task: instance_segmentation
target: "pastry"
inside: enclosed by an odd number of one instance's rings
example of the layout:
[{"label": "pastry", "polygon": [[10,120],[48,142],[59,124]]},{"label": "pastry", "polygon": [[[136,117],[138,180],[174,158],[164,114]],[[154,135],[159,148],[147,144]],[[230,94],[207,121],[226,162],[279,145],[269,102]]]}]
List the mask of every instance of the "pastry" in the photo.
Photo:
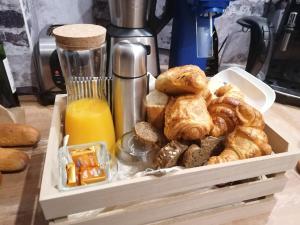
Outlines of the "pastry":
[{"label": "pastry", "polygon": [[161,74],[157,77],[155,84],[155,88],[160,91],[169,95],[195,94],[200,93],[203,89],[207,88],[207,81],[205,73],[197,66],[193,65],[186,65],[184,66],[176,67],[172,68]]},{"label": "pastry", "polygon": [[182,164],[187,168],[195,167],[203,165],[211,156],[220,154],[222,147],[224,138],[222,137],[217,138],[215,137],[210,136],[203,139],[201,141],[201,147],[195,144],[193,144],[185,151],[183,155]]},{"label": "pastry", "polygon": [[238,119],[236,114],[236,110],[237,106],[241,103],[241,101],[237,99],[229,97],[224,97],[224,96],[212,100],[208,107],[208,112],[210,113],[213,123],[213,127],[211,130],[210,135],[216,137],[223,136],[228,134],[233,131],[235,127],[238,123]]},{"label": "pastry", "polygon": [[145,145],[155,147],[153,148],[159,147],[159,149],[162,142],[162,138],[160,134],[150,123],[142,121],[143,122],[140,122],[136,123],[134,128],[135,136],[139,142]]},{"label": "pastry", "polygon": [[181,155],[188,147],[189,146],[179,143],[181,142],[175,141],[171,141],[171,142],[162,148],[161,148],[156,157],[155,164],[154,164],[156,168],[167,168],[171,167],[176,166],[177,162]]},{"label": "pastry", "polygon": [[164,125],[164,118],[165,108],[168,102],[169,98],[166,94],[163,93],[156,90],[154,90],[149,93],[146,97],[145,105],[146,109],[147,118],[147,122],[151,123],[152,125],[158,129],[162,129]]},{"label": "pastry", "polygon": [[183,96],[177,97],[172,97],[169,101],[166,107],[165,114],[165,122],[164,133],[166,137],[170,140],[184,140],[188,141],[201,139],[208,135],[213,125],[212,120],[207,110],[206,103],[202,97],[198,95],[187,95]]},{"label": "pastry", "polygon": [[36,144],[40,139],[40,135],[39,131],[34,128],[33,127],[28,125],[22,124],[4,123],[6,124],[0,124],[0,146],[3,147],[24,146],[32,146]]},{"label": "pastry", "polygon": [[254,127],[258,128],[263,130],[265,125],[262,114],[257,110],[255,108],[244,102],[240,102],[242,103],[238,105],[236,109],[236,114],[238,118],[239,122],[239,124],[243,126]]},{"label": "pastry", "polygon": [[208,107],[208,110],[212,118],[214,124],[210,134],[213,136],[217,137],[221,136],[226,135],[233,131],[233,130],[238,123],[238,119],[236,113],[236,109],[244,100],[244,96],[240,90],[235,86],[230,84],[226,84],[216,90],[215,94],[217,98],[212,99]]},{"label": "pastry", "polygon": [[258,128],[252,127],[241,126],[237,126],[233,132],[229,134],[226,140],[225,147],[224,151],[218,156],[214,156],[209,159],[208,164],[215,164],[225,162],[233,161],[241,159],[245,159],[259,156],[268,155],[272,153],[271,147],[268,143],[268,138],[264,131]]},{"label": "pastry", "polygon": [[244,99],[244,95],[239,88],[231,84],[225,84],[225,85],[221,87],[216,90],[215,95],[218,97],[229,97],[237,99],[243,101]]},{"label": "pastry", "polygon": [[28,155],[26,153],[16,149],[6,148],[0,148],[0,171],[5,172],[13,172],[22,170],[27,166],[29,159]]}]

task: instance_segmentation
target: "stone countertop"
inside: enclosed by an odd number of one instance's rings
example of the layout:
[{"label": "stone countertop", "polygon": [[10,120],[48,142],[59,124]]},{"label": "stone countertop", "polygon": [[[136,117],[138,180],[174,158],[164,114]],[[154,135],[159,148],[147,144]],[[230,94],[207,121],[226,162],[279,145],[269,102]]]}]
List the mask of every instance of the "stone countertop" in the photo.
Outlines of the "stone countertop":
[{"label": "stone countertop", "polygon": [[[30,148],[24,149],[31,157],[30,163],[27,169],[23,172],[3,175],[2,185],[0,187],[0,225],[43,225],[48,223],[44,218],[38,203],[38,195],[40,191],[40,186],[44,160],[53,106],[44,107],[33,101],[29,100],[23,100],[22,105],[25,111],[26,119],[27,123],[32,125],[41,131],[41,140],[36,148]],[[226,225],[244,225],[248,224],[255,225],[294,225],[300,223],[300,216],[299,212],[300,204],[300,176],[294,171],[287,171],[288,181],[284,189],[281,193],[276,194],[277,202],[270,215],[266,214],[233,222]],[[300,108],[282,105],[275,103],[269,111],[265,115],[266,122],[276,129],[282,136],[288,140],[290,144],[294,146],[293,150],[300,150],[300,144],[299,134],[300,130]]]}]

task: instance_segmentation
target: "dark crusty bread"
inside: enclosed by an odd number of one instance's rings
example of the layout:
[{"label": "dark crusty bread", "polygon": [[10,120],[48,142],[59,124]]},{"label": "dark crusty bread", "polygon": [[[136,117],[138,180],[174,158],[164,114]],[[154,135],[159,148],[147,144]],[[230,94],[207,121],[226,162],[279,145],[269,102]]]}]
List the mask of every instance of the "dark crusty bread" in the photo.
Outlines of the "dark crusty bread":
[{"label": "dark crusty bread", "polygon": [[181,142],[175,141],[171,141],[171,142],[164,146],[158,153],[157,158],[156,156],[155,167],[158,168],[167,168],[171,167],[176,166],[177,162],[181,155],[188,147],[189,146],[179,143]]},{"label": "dark crusty bread", "polygon": [[203,165],[209,158],[210,156],[215,155],[216,155],[221,152],[222,148],[222,145],[224,138],[218,138],[210,136],[202,140],[201,141],[201,147],[195,144],[193,144],[187,149],[183,155],[182,164],[187,168],[195,167]]},{"label": "dark crusty bread", "polygon": [[144,121],[136,123],[134,129],[135,135],[138,141],[146,145],[151,146],[157,145],[160,146],[162,139],[160,134],[150,123]]}]

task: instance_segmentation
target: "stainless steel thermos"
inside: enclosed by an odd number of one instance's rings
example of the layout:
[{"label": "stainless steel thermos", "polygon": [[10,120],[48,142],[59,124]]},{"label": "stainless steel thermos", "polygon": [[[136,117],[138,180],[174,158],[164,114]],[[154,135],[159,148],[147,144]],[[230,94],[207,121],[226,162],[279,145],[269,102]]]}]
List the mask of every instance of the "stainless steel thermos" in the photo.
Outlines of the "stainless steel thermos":
[{"label": "stainless steel thermos", "polygon": [[112,107],[115,126],[116,137],[117,139],[121,138],[123,134],[132,130],[136,122],[145,120],[145,111],[143,102],[147,94],[147,49],[141,44],[135,43],[131,43],[128,41],[121,41],[114,46],[112,64],[113,79],[112,90]]}]

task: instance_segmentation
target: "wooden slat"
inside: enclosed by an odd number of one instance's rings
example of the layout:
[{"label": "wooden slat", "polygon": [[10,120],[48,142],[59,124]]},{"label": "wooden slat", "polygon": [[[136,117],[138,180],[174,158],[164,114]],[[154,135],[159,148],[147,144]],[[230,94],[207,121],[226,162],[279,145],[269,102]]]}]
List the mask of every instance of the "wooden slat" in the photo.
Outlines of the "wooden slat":
[{"label": "wooden slat", "polygon": [[245,162],[243,165],[238,162],[231,163],[224,167],[219,165],[199,168],[181,171],[171,176],[167,176],[158,178],[154,177],[143,177],[125,181],[115,182],[111,184],[107,184],[85,188],[77,192],[75,191],[63,193],[58,193],[54,196],[47,196],[49,199],[39,199],[46,218],[49,219],[61,217],[71,214],[99,208],[125,204],[131,202],[148,200],[176,193],[195,189],[236,180],[246,179],[264,174],[276,173],[290,169],[296,164],[298,155],[284,153],[285,155],[281,156],[275,155],[272,159],[263,157],[258,160]]},{"label": "wooden slat", "polygon": [[102,213],[96,216],[87,216],[81,215],[81,219],[69,217],[68,220],[64,219],[55,221],[54,225],[69,225],[73,224],[90,225],[102,224],[109,225],[139,225],[162,220],[198,211],[222,206],[235,203],[239,203],[245,200],[253,199],[258,197],[265,196],[281,191],[285,185],[286,177],[282,174],[275,177],[257,181],[231,186],[221,188],[206,190],[199,190],[192,192],[180,194],[173,196],[135,204],[127,207],[115,209],[108,212]]},{"label": "wooden slat", "polygon": [[251,202],[232,205],[222,207],[198,212],[185,215],[154,223],[148,224],[146,225],[201,225],[218,225],[222,224],[227,223],[241,219],[251,217],[262,214],[270,213],[276,202],[276,199],[272,196],[268,197],[268,198]]},{"label": "wooden slat", "polygon": [[[58,178],[57,161],[57,153],[60,136],[60,114],[64,110],[65,96],[57,96],[51,128],[47,153],[40,196],[40,203],[47,219],[52,219],[66,216],[72,214],[104,207],[109,207],[126,204],[139,201],[144,201],[167,196],[176,193],[183,192],[227,182],[250,178],[262,175],[281,172],[293,168],[296,164],[297,160],[300,156],[299,152],[289,152],[243,160],[221,164],[188,169],[161,177],[142,177],[100,185],[87,187],[83,189],[64,192],[59,192],[56,187]],[[287,142],[274,132],[271,141],[275,152],[283,152],[287,150]],[[280,150],[275,147],[280,145]]]}]

